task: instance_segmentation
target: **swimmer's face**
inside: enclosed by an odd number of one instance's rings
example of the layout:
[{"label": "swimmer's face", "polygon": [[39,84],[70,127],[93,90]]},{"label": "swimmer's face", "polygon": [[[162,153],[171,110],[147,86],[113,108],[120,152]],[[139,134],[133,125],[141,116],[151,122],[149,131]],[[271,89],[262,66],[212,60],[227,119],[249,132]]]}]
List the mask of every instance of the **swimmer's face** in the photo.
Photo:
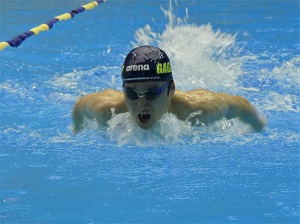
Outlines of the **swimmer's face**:
[{"label": "swimmer's face", "polygon": [[170,83],[169,81],[153,81],[149,82],[124,83],[124,93],[125,101],[127,108],[131,115],[139,126],[144,129],[150,129],[155,123],[161,119],[162,115],[168,111],[168,107],[170,107],[171,99],[174,93],[174,88],[171,88],[169,95],[168,92],[168,87]]}]

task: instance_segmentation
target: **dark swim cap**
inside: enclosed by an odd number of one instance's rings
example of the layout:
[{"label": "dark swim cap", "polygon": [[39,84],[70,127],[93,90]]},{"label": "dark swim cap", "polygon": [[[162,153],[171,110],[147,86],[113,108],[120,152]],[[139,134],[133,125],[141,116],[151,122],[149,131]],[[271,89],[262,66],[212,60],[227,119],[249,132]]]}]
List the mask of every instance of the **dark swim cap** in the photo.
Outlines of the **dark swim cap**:
[{"label": "dark swim cap", "polygon": [[141,46],[134,49],[129,53],[125,59],[122,69],[122,77],[123,83],[137,82],[152,81],[160,81],[173,80],[171,66],[170,61],[168,57],[164,51],[156,47],[150,46],[144,45],[146,46]]}]

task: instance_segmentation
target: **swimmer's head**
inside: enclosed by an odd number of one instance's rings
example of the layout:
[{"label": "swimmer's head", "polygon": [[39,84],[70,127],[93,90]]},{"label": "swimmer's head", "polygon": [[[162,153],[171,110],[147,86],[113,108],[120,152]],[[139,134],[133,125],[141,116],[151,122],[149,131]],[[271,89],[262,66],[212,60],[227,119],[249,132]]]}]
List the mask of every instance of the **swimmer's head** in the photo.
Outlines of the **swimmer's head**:
[{"label": "swimmer's head", "polygon": [[125,59],[122,69],[122,77],[123,83],[143,82],[152,81],[166,81],[173,80],[171,66],[170,61],[166,53],[162,50],[156,47],[152,46],[145,45],[136,48],[131,51]]}]

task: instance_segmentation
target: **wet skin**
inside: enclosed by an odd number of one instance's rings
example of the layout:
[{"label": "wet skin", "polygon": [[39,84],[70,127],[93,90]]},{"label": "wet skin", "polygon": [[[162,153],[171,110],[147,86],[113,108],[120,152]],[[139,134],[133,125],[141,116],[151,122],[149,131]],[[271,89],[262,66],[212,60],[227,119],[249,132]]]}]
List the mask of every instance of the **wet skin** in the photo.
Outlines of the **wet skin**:
[{"label": "wet skin", "polygon": [[164,114],[169,110],[171,99],[174,93],[172,89],[168,95],[168,88],[165,89],[158,97],[153,100],[149,100],[143,94],[150,90],[162,87],[166,83],[162,81],[155,81],[151,82],[144,82],[128,83],[124,84],[125,87],[133,90],[141,96],[134,100],[129,98],[124,92],[125,103],[128,110],[133,118],[139,126],[144,129],[150,129],[155,123],[159,121]]},{"label": "wet skin", "polygon": [[266,123],[264,118],[260,117],[254,107],[243,97],[222,93],[217,93],[206,90],[199,89],[185,92],[186,91],[175,90],[175,83],[171,84],[170,88],[166,88],[158,97],[153,100],[149,100],[144,94],[153,88],[157,89],[165,85],[163,81],[154,81],[150,82],[124,83],[125,89],[131,89],[140,96],[135,99],[130,99],[126,93],[126,91],[122,93],[116,90],[106,90],[85,96],[79,99],[75,105],[72,113],[75,133],[81,131],[85,126],[84,118],[97,120],[99,126],[105,125],[107,121],[111,119],[114,114],[124,113],[129,111],[135,122],[143,129],[150,129],[155,123],[159,121],[164,114],[168,112],[175,114],[181,120],[187,120],[193,123],[198,122],[208,125],[217,120],[224,118],[230,119],[237,118],[243,122],[250,125],[256,132],[262,131]]}]

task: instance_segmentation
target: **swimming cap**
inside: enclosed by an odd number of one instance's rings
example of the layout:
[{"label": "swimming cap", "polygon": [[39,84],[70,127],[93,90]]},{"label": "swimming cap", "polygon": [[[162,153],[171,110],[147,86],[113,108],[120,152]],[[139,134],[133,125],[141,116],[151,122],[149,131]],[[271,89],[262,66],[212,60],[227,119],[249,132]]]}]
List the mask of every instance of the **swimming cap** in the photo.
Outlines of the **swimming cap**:
[{"label": "swimming cap", "polygon": [[123,83],[137,82],[152,81],[160,81],[173,80],[171,66],[170,61],[168,57],[164,51],[156,47],[152,46],[144,45],[134,49],[129,53],[125,59],[122,69],[122,77]]}]

